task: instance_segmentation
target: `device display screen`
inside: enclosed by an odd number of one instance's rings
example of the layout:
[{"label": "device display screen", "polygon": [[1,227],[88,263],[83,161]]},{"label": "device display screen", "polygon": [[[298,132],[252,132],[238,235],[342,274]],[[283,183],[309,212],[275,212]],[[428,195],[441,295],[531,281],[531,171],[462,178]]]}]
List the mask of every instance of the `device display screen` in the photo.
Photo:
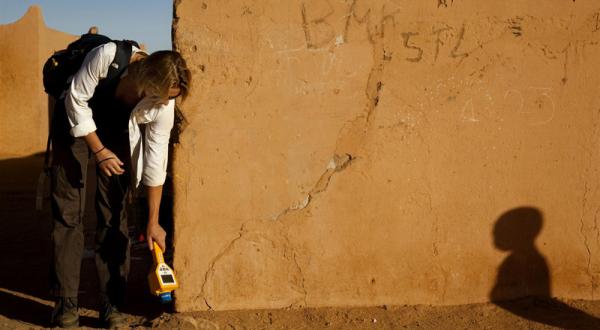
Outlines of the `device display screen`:
[{"label": "device display screen", "polygon": [[175,281],[172,275],[168,274],[169,275],[160,275],[161,277],[161,279],[164,284],[168,284],[175,283]]}]

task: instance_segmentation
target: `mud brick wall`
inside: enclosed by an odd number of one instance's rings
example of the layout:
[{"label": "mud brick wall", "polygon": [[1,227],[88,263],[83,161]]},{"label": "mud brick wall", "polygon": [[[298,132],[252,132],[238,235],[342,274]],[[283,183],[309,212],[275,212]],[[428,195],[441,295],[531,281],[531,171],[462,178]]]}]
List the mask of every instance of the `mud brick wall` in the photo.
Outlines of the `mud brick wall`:
[{"label": "mud brick wall", "polygon": [[597,299],[600,270],[598,213],[600,209],[600,97],[600,4],[595,0],[559,1],[510,0],[506,1],[449,0],[405,1],[328,0],[250,1],[179,0],[175,4],[174,41],[193,69],[195,81],[191,98],[181,106],[189,121],[175,152],[175,266],[182,286],[177,292],[178,310],[229,309],[399,304],[464,304],[536,294],[579,299]]},{"label": "mud brick wall", "polygon": [[11,24],[0,25],[0,155],[27,155],[45,150],[48,133],[48,98],[43,89],[42,78],[42,67],[47,58],[56,50],[64,49],[70,42],[74,40],[75,36],[51,29],[45,26],[41,10],[38,6],[32,6],[22,18]]}]

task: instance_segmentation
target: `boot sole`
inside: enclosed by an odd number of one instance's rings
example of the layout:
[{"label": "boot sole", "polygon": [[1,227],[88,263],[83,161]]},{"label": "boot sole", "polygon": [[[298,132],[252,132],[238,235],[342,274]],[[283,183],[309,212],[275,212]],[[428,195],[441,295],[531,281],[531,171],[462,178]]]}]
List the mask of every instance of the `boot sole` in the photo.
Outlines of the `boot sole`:
[{"label": "boot sole", "polygon": [[61,328],[74,328],[79,327],[79,320],[76,320],[76,321],[69,323],[58,323],[57,326]]}]

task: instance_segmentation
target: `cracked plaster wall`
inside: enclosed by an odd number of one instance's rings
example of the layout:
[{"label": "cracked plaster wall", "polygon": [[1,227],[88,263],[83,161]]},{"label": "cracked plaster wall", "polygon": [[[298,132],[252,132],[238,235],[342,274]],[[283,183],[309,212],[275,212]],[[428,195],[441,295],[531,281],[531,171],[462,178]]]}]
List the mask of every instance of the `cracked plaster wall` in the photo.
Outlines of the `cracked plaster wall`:
[{"label": "cracked plaster wall", "polygon": [[26,155],[37,152],[45,151],[48,134],[48,98],[44,91],[42,81],[42,68],[47,58],[56,50],[63,49],[77,37],[46,27],[40,7],[32,5],[24,16],[16,22],[0,26],[0,155],[12,156],[17,155]]},{"label": "cracked plaster wall", "polygon": [[[174,41],[192,69],[195,79],[191,98],[181,106],[189,122],[175,150],[175,266],[182,286],[177,292],[178,310],[267,308],[397,304],[458,304],[488,301],[499,267],[508,254],[494,248],[492,230],[498,217],[508,210],[525,205],[539,208],[545,218],[535,245],[548,262],[553,296],[597,300],[600,239],[597,217],[600,210],[598,123],[599,115],[600,6],[594,1],[553,1],[542,6],[539,1],[514,0],[499,2],[468,0],[389,1],[337,0],[280,1],[222,1],[180,0],[175,2]],[[519,295],[507,289],[507,297]]]}]

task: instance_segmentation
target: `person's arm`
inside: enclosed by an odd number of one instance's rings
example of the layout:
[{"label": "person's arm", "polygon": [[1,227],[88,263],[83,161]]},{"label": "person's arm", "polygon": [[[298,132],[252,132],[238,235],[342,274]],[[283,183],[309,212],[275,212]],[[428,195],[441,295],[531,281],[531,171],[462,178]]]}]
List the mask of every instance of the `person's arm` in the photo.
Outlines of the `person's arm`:
[{"label": "person's arm", "polygon": [[126,171],[122,167],[124,164],[113,152],[105,147],[104,146],[95,132],[92,132],[83,137],[83,138],[90,149],[93,153],[96,159],[96,161],[101,171],[103,171],[109,178],[112,174],[121,175]]},{"label": "person's arm", "polygon": [[147,230],[146,234],[149,248],[151,251],[153,248],[153,242],[156,242],[163,252],[166,251],[166,233],[159,223],[159,213],[163,187],[162,185],[158,186],[147,186],[148,216]]},{"label": "person's arm", "polygon": [[154,240],[158,244],[163,251],[167,250],[165,241],[166,233],[163,228],[159,225],[159,215],[163,186],[166,178],[166,174],[168,157],[168,148],[170,133],[174,123],[174,101],[171,101],[166,105],[159,106],[158,114],[154,120],[146,124],[144,150],[144,161],[142,178],[142,182],[147,188],[148,207],[147,240],[151,251]]},{"label": "person's arm", "polygon": [[116,52],[116,45],[112,42],[92,49],[86,56],[80,68],[74,75],[65,97],[65,105],[67,114],[71,128],[70,132],[73,137],[83,137],[96,130],[96,126],[93,118],[93,114],[88,102],[93,96],[99,81],[107,76],[110,64],[114,59]]},{"label": "person's arm", "polygon": [[114,59],[116,52],[116,44],[112,43],[108,43],[94,49],[87,54],[81,67],[75,75],[66,94],[65,101],[65,105],[67,114],[71,128],[70,132],[72,136],[84,139],[90,149],[94,154],[101,170],[109,176],[113,174],[122,174],[124,171],[122,167],[123,163],[115,154],[104,146],[95,132],[96,126],[93,117],[92,111],[88,103],[93,96],[96,88],[100,80],[106,77],[111,63]]}]

